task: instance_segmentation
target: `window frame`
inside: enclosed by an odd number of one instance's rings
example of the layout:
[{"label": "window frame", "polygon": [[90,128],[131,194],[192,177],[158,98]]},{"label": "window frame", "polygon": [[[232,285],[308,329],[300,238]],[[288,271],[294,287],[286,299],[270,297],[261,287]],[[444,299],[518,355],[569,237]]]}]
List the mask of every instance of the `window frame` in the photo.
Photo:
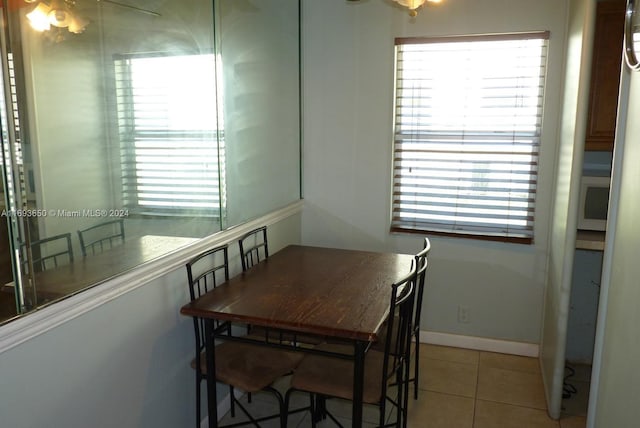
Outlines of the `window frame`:
[{"label": "window frame", "polygon": [[[547,64],[550,32],[545,30],[536,32],[436,37],[412,37],[395,39],[394,77],[394,85],[393,153],[390,228],[391,232],[445,235],[458,237],[528,244],[533,244],[538,175],[540,171],[538,167],[542,137],[544,97],[548,69]],[[404,79],[403,72],[409,74],[408,68],[403,68],[403,47],[409,45],[418,45],[451,44],[449,50],[462,46],[455,43],[472,43],[468,46],[473,46],[473,42],[515,42],[532,39],[540,41],[540,53],[538,57],[540,73],[537,78],[539,82],[537,99],[536,112],[532,117],[536,118],[535,131],[530,137],[532,141],[529,145],[531,147],[530,162],[522,162],[523,165],[530,163],[528,174],[532,179],[526,192],[528,196],[525,201],[527,214],[517,220],[525,225],[510,226],[507,219],[502,225],[488,226],[489,222],[476,227],[473,222],[457,221],[456,216],[460,206],[467,200],[469,213],[482,207],[473,204],[479,197],[464,196],[460,198],[451,198],[452,202],[449,219],[441,220],[424,220],[424,218],[435,218],[438,214],[433,210],[428,214],[426,207],[436,207],[435,202],[424,202],[435,195],[425,196],[425,189],[445,189],[445,184],[428,187],[424,184],[414,186],[413,192],[408,192],[407,177],[412,173],[405,154],[411,151],[404,148],[413,141],[416,147],[421,143],[432,148],[423,151],[421,160],[417,155],[412,164],[421,167],[435,160],[441,153],[445,153],[445,143],[437,144],[435,134],[443,134],[442,130],[428,131],[415,129],[427,129],[428,121],[423,122],[420,116],[429,116],[424,113],[416,113],[413,117],[402,113],[408,109],[401,101],[408,99],[422,101],[427,100],[427,104],[420,104],[422,109],[437,106],[436,102],[429,101],[432,94],[407,97],[401,92],[408,90],[403,84],[409,82],[410,78]],[[456,145],[457,149],[464,145],[465,141],[474,137],[463,137],[467,131],[470,136],[481,134],[476,130],[466,130],[464,122],[452,129],[451,134],[445,138],[457,139],[451,135],[462,135]],[[495,208],[500,203],[510,205],[510,197],[496,196]],[[490,220],[500,218],[494,214],[477,215],[473,221],[479,221],[484,217]],[[489,183],[487,179],[470,178],[471,185]],[[448,163],[464,164],[464,157],[452,160]],[[414,212],[412,217],[408,201],[413,197]],[[469,156],[462,151],[450,150],[450,154],[464,153],[460,156]],[[412,128],[407,119],[413,119],[413,133],[406,131]],[[516,139],[518,125],[514,125],[513,139]],[[483,163],[483,161],[470,160],[467,164]],[[458,192],[465,187],[458,186],[456,191],[452,188],[451,192]],[[473,173],[475,169],[464,167],[467,172]],[[488,159],[484,164],[499,163]],[[444,174],[455,169],[443,168]],[[467,71],[472,72],[477,68],[470,66]],[[499,143],[504,145],[509,138],[505,138]],[[436,156],[434,147],[442,151]],[[493,165],[488,173],[497,171]],[[432,175],[423,179],[434,181]],[[430,89],[434,93],[437,86],[433,85]],[[502,208],[508,214],[510,208]],[[467,48],[470,52],[476,48]],[[490,131],[497,135],[499,131]],[[434,159],[425,157],[434,155]],[[435,172],[433,166],[429,172]],[[489,201],[493,197],[484,197]],[[427,154],[432,149],[432,155]],[[414,87],[410,91],[417,91]],[[511,178],[508,182],[515,182]],[[442,205],[438,204],[438,210]]]}]

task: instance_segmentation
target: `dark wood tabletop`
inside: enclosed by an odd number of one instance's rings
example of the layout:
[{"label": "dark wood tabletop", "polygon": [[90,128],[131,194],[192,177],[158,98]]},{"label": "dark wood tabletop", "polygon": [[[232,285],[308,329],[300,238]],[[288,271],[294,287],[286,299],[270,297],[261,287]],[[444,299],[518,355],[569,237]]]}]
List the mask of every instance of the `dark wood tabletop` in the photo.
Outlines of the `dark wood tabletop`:
[{"label": "dark wood tabletop", "polygon": [[285,329],[309,334],[364,341],[375,341],[379,330],[388,313],[391,284],[409,272],[413,256],[409,255],[302,246],[289,246],[195,301],[182,307],[181,313],[185,315],[246,323],[253,325]]}]

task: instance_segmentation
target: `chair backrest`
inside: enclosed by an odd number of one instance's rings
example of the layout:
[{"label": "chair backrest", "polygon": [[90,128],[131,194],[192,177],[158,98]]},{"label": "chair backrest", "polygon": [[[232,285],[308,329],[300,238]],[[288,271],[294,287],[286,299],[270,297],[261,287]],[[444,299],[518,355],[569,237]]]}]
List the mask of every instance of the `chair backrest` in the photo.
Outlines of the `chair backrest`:
[{"label": "chair backrest", "polygon": [[[30,242],[30,247],[33,266],[34,271],[37,272],[55,268],[64,264],[69,264],[73,262],[73,252],[70,233],[66,233]],[[20,246],[23,259],[23,270],[28,273],[28,267],[27,248],[25,243]]]},{"label": "chair backrest", "polygon": [[[228,245],[223,245],[206,251],[199,254],[186,263],[186,267],[191,302],[229,279],[228,256]],[[205,345],[204,338],[204,323],[202,319],[194,317],[194,327],[196,342],[196,346],[198,353],[203,350]],[[216,328],[223,324],[216,324]]]},{"label": "chair backrest", "polygon": [[428,263],[428,254],[431,248],[430,240],[425,236],[423,249],[415,255],[415,263],[417,271],[415,303],[412,325],[414,330],[419,330],[422,308],[422,302],[423,298],[426,274]]},{"label": "chair backrest", "polygon": [[396,375],[397,371],[402,369],[410,354],[411,323],[416,287],[416,269],[412,263],[411,271],[405,276],[391,286],[391,294],[385,341],[382,383],[382,397],[386,396],[386,391],[390,378]]},{"label": "chair backrest", "polygon": [[268,258],[269,254],[268,250],[267,231],[267,226],[263,226],[247,233],[240,238],[238,242],[242,265],[243,272],[247,270],[262,260]]},{"label": "chair backrest", "polygon": [[90,254],[96,254],[113,247],[118,244],[124,243],[125,238],[124,227],[124,219],[117,219],[104,222],[82,230],[77,231],[83,256]]}]

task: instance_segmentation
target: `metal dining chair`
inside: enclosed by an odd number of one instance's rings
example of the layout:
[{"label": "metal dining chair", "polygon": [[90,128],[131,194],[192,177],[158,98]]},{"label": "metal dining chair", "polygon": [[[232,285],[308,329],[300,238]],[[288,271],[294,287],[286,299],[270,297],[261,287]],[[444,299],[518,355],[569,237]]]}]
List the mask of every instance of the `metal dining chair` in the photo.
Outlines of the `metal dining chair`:
[{"label": "metal dining chair", "polygon": [[243,272],[245,272],[253,266],[263,260],[269,257],[267,234],[267,226],[263,226],[248,232],[239,239],[238,242]]},{"label": "metal dining chair", "polygon": [[[267,235],[267,227],[263,226],[252,230],[243,235],[238,241],[239,250],[241,258],[243,272],[247,271],[256,264],[263,260],[268,259],[269,255]],[[289,332],[282,332],[272,329],[260,328],[262,327],[249,326],[249,331],[255,335],[260,335],[271,341],[301,343],[313,345],[322,343],[324,338],[308,335],[301,335]]]},{"label": "metal dining chair", "polygon": [[[230,415],[236,417],[235,405],[239,407],[249,420],[245,423],[232,424],[232,426],[251,425],[259,426],[258,422],[265,420],[279,418],[281,427],[286,425],[286,415],[282,394],[271,386],[273,382],[293,371],[302,358],[302,354],[249,343],[227,341],[216,346],[215,353],[216,380],[229,386],[230,406]],[[203,252],[191,259],[186,265],[190,297],[192,301],[196,299],[229,279],[228,254],[228,246],[224,245]],[[200,427],[201,405],[201,382],[207,379],[204,327],[204,320],[193,317],[195,337],[195,357],[191,364],[196,373],[196,426]],[[279,404],[279,413],[255,419],[234,395],[236,387],[249,394],[261,391],[267,391],[274,394]],[[218,332],[230,332],[231,323],[216,320],[214,328]],[[261,338],[252,337],[257,340]]]},{"label": "metal dining chair", "polygon": [[78,235],[83,256],[87,256],[89,252],[92,254],[97,254],[118,244],[123,243],[125,239],[124,224],[124,219],[117,219],[104,222],[78,231]]},{"label": "metal dining chair", "polygon": [[[406,423],[407,413],[407,384],[404,380],[410,351],[411,323],[416,285],[416,270],[412,267],[411,272],[390,287],[389,328],[385,330],[384,351],[369,350],[365,357],[363,403],[377,405],[379,412],[378,427],[394,426],[399,427]],[[348,359],[318,354],[317,352],[348,354],[353,351],[353,346],[327,343],[314,347],[314,353],[306,355],[293,374],[290,387],[285,396],[285,407],[288,408],[291,394],[296,391],[309,393],[313,428],[320,417],[329,417],[333,422],[342,427],[338,419],[326,409],[326,400],[331,397],[353,400],[353,382],[354,362]],[[385,423],[387,404],[397,407],[396,420],[391,424]],[[391,385],[398,385],[394,397],[389,394]]]},{"label": "metal dining chair", "polygon": [[415,255],[415,262],[417,269],[417,273],[415,301],[413,313],[412,328],[412,335],[415,346],[414,359],[413,357],[414,369],[413,378],[408,379],[408,382],[413,383],[414,393],[414,399],[418,399],[419,381],[420,345],[419,335],[420,337],[420,326],[426,274],[428,263],[428,254],[431,248],[431,244],[429,239],[425,236],[424,240],[423,249]]},{"label": "metal dining chair", "polygon": [[[414,259],[414,264],[417,270],[416,277],[416,290],[414,298],[413,312],[411,324],[411,338],[414,344],[413,363],[413,377],[407,377],[406,381],[413,384],[413,390],[414,399],[418,399],[419,383],[420,343],[420,330],[422,307],[424,292],[426,273],[428,265],[428,254],[431,248],[430,240],[425,236],[422,250],[415,254]],[[382,329],[381,340],[373,345],[373,349],[379,350],[383,350],[385,345],[384,341],[386,336],[384,332],[388,326],[385,324]]]}]

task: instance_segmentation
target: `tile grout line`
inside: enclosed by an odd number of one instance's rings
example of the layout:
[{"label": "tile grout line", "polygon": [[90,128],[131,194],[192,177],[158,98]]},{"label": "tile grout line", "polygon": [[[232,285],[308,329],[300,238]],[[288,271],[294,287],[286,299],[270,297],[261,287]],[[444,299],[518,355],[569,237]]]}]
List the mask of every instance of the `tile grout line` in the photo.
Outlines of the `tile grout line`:
[{"label": "tile grout line", "polygon": [[478,397],[479,381],[480,373],[480,369],[481,351],[478,351],[477,367],[476,376],[476,383],[473,404],[473,408],[471,424],[471,428],[474,428],[475,424],[475,418],[477,407]]}]

